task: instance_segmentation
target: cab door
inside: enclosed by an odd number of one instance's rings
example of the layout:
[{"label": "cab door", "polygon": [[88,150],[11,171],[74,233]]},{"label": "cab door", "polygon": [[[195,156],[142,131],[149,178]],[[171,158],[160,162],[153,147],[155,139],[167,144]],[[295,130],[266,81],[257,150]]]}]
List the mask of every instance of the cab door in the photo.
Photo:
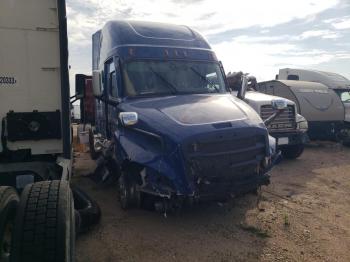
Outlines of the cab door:
[{"label": "cab door", "polygon": [[119,91],[120,81],[119,60],[116,56],[112,59],[106,62],[106,73],[105,77],[106,81],[106,96],[107,104],[106,102],[107,128],[106,132],[108,139],[112,139],[113,135],[116,130],[118,126],[118,116],[119,112],[118,109],[118,105],[120,101]]}]

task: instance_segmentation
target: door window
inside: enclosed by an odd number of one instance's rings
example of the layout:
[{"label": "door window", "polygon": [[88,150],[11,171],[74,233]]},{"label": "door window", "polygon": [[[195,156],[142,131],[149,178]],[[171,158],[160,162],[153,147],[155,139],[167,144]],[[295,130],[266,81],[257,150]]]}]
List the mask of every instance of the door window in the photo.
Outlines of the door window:
[{"label": "door window", "polygon": [[113,98],[117,98],[118,96],[118,90],[117,85],[116,72],[114,64],[112,60],[107,64],[107,81],[108,95]]}]

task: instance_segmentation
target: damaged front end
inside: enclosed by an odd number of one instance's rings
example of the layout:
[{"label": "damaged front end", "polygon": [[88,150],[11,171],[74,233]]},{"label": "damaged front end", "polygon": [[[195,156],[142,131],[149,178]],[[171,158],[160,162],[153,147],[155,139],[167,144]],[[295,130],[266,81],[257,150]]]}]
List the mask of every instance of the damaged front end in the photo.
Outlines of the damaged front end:
[{"label": "damaged front end", "polygon": [[185,204],[190,204],[201,201],[222,200],[249,192],[256,191],[259,186],[269,184],[269,171],[281,158],[280,153],[276,151],[275,139],[268,136],[266,129],[259,127],[248,127],[244,128],[237,128],[219,129],[218,131],[191,136],[180,142],[172,141],[154,134],[131,128],[117,139],[120,144],[116,146],[116,154],[118,162],[122,162],[122,174],[129,176],[128,184],[133,186],[131,192],[138,192],[135,197],[140,201],[140,194],[154,197],[156,209],[163,211],[175,206],[179,207]]},{"label": "damaged front end", "polygon": [[269,145],[269,139],[264,129],[256,128],[241,128],[209,135],[199,136],[186,142],[183,148],[184,154],[186,161],[186,169],[189,181],[193,187],[195,197],[201,200],[213,200],[224,199],[240,195],[245,193],[255,191],[260,185],[269,185],[269,177],[268,172],[279,159],[278,154],[273,155]]}]

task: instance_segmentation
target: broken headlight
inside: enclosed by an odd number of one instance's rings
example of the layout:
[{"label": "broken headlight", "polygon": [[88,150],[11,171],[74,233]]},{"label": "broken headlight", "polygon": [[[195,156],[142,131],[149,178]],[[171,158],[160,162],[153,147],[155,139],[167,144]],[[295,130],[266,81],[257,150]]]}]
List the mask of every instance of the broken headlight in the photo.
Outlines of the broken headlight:
[{"label": "broken headlight", "polygon": [[308,123],[307,121],[302,115],[298,114],[296,115],[297,129],[304,132],[306,132],[308,129]]}]

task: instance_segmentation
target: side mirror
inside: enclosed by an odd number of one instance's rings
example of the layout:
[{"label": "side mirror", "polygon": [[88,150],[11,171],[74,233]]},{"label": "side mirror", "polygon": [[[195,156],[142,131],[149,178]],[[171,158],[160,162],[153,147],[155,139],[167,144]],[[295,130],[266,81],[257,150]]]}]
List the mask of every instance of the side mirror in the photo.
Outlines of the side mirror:
[{"label": "side mirror", "polygon": [[123,112],[119,113],[119,118],[121,122],[124,126],[130,126],[135,125],[138,121],[138,114],[135,112]]},{"label": "side mirror", "polygon": [[98,70],[94,71],[93,70],[92,83],[93,89],[93,93],[95,97],[101,97],[103,93],[102,90],[102,76],[101,71],[96,71]]},{"label": "side mirror", "polygon": [[248,85],[248,80],[247,76],[243,74],[241,78],[241,85],[238,91],[237,97],[243,100],[245,99],[245,96]]},{"label": "side mirror", "polygon": [[75,77],[75,96],[77,99],[81,99],[85,97],[85,85],[87,76],[83,74],[76,74]]},{"label": "side mirror", "polygon": [[283,110],[287,108],[288,104],[286,100],[280,99],[274,99],[276,100],[272,100],[271,105],[272,103],[272,107],[276,110]]}]

